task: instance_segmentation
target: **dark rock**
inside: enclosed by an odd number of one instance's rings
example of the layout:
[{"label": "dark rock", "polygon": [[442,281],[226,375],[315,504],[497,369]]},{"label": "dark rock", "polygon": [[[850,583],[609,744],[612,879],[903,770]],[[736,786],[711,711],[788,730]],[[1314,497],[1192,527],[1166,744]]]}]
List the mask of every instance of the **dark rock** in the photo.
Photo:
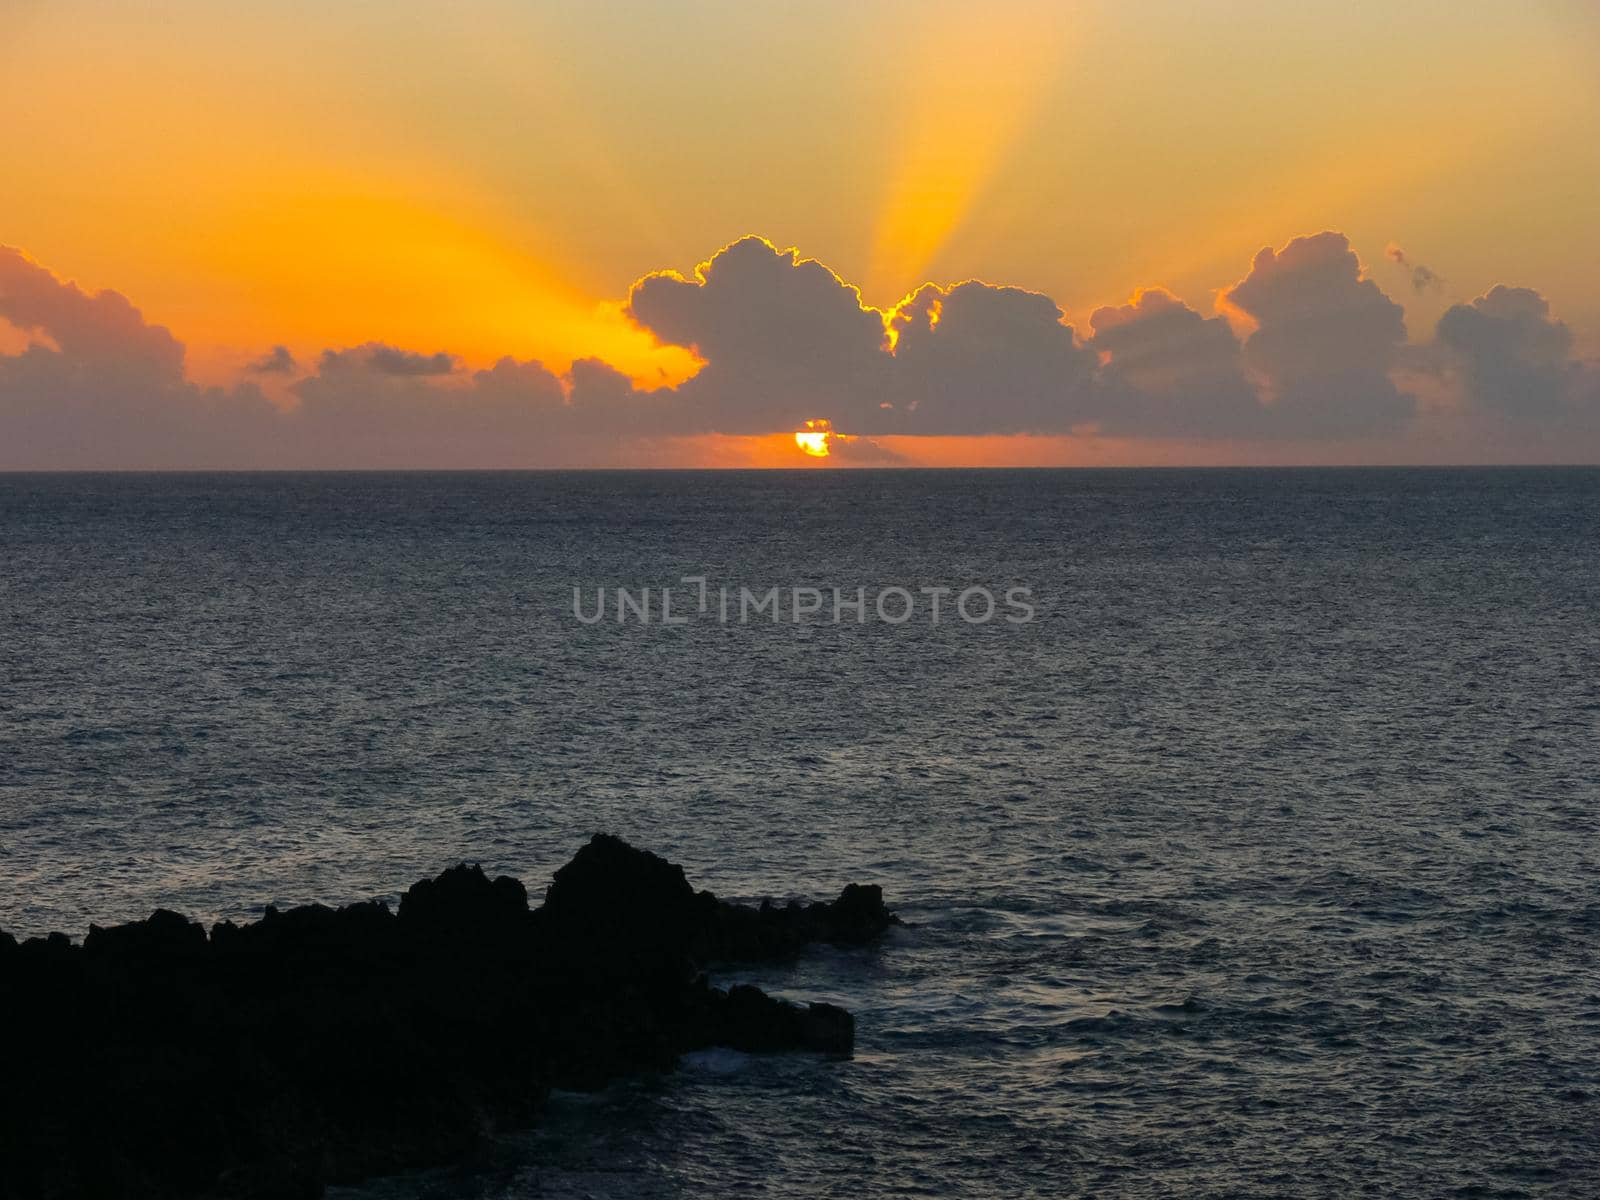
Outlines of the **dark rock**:
[{"label": "dark rock", "polygon": [[398,918],[419,932],[442,937],[466,937],[476,941],[501,936],[515,931],[528,915],[526,890],[518,880],[503,875],[491,882],[479,866],[462,864],[445,871],[435,879],[415,882],[401,900]]},{"label": "dark rock", "polygon": [[306,1164],[278,1159],[223,1170],[213,1190],[214,1200],[318,1200],[324,1193],[323,1183],[316,1172],[306,1169]]},{"label": "dark rock", "polygon": [[802,905],[795,901],[780,909],[767,901],[758,909],[716,902],[704,932],[703,948],[707,959],[736,961],[792,957],[808,945],[821,942],[842,946],[863,945],[877,938],[899,921],[883,904],[881,887],[849,884],[835,902]]},{"label": "dark rock", "polygon": [[759,989],[746,985],[736,985],[720,995],[720,1011],[714,1024],[713,1036],[718,1044],[746,1052],[768,1052],[797,1048],[847,1057],[853,1048],[854,1022],[849,1013],[832,1005],[815,1003],[802,1007],[774,999]]},{"label": "dark rock", "polygon": [[633,847],[613,836],[598,834],[571,861],[556,872],[538,915],[542,935],[554,942],[608,946],[617,955],[650,962],[674,961],[688,955],[718,905],[710,893],[696,894],[686,880],[682,867]]},{"label": "dark rock", "polygon": [[600,1087],[623,1073],[669,1069],[685,1050],[720,1044],[751,1052],[803,1050],[843,1056],[853,1047],[853,1018],[830,1004],[793,1005],[746,986],[713,989],[699,972],[710,961],[791,957],[812,941],[860,946],[894,923],[877,888],[851,886],[832,904],[743,907],[692,891],[680,867],[601,834],[556,874],[540,910],[530,912],[522,884],[463,864],[408,889],[396,914],[380,903],[267,910],[257,923],[218,922],[210,932],[165,909],[140,922],[91,930],[80,948],[60,933],[20,944],[0,933],[0,1050],[11,1086],[0,1090],[0,1189],[9,1197],[312,1197],[328,1183],[447,1161],[467,1153],[487,1130],[535,1121],[550,1087]]},{"label": "dark rock", "polygon": [[113,957],[140,966],[166,965],[176,960],[193,959],[206,952],[207,936],[203,927],[176,913],[158,908],[147,920],[107,928],[92,925],[83,943],[83,949],[88,955]]},{"label": "dark rock", "polygon": [[884,905],[881,886],[873,885],[848,884],[843,890],[840,896],[827,910],[828,941],[843,945],[863,944],[881,935],[890,923],[896,920]]}]

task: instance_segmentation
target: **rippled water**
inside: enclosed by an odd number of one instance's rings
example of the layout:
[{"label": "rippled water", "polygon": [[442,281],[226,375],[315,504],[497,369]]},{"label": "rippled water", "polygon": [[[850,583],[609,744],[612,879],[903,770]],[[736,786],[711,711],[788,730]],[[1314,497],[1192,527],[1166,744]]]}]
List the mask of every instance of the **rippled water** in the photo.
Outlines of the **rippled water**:
[{"label": "rippled water", "polygon": [[[548,1122],[465,1167],[369,1186],[359,1196],[1587,1196],[1600,1193],[1600,471],[1351,471],[241,476],[0,476],[0,926],[25,934],[123,920],[164,904],[201,917],[248,916],[263,904],[385,896],[463,856],[538,884],[594,829],[611,829],[684,863],[694,883],[733,897],[830,894],[850,879],[875,880],[910,924],[872,952],[818,952],[789,967],[740,975],[788,995],[844,1002],[860,1022],[853,1062],[696,1054],[676,1076],[628,1082],[599,1097],[559,1097]],[[1033,624],[581,625],[571,617],[571,586],[667,584],[688,573],[748,586],[1031,585],[1041,612]]]}]

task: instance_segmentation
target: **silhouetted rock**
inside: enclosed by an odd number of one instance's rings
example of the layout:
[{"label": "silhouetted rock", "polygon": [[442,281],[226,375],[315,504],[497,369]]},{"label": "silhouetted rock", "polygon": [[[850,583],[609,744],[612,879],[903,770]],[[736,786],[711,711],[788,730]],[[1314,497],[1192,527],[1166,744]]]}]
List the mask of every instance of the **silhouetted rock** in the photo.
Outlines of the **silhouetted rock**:
[{"label": "silhouetted rock", "polygon": [[83,943],[83,950],[90,955],[117,959],[131,966],[146,968],[169,965],[177,961],[193,959],[205,953],[208,940],[203,927],[169,910],[157,909],[144,921],[107,928],[92,925]]},{"label": "silhouetted rock", "polygon": [[541,952],[584,983],[608,985],[619,976],[676,986],[694,975],[694,949],[718,904],[708,892],[697,896],[687,882],[681,867],[603,833],[595,837],[555,874],[534,921]]},{"label": "silhouetted rock", "polygon": [[254,923],[219,922],[211,931],[163,909],[143,921],[91,930],[80,948],[61,934],[22,942],[0,933],[0,1026],[8,1087],[0,1091],[0,1189],[9,1197],[313,1197],[328,1183],[448,1160],[466,1153],[487,1130],[534,1121],[551,1087],[594,1088],[627,1072],[670,1068],[686,1050],[719,1044],[750,1052],[796,1050],[849,1054],[854,1020],[836,1006],[788,1004],[747,986],[712,988],[700,970],[711,961],[785,958],[811,942],[861,945],[894,923],[877,888],[851,886],[832,904],[743,907],[692,891],[680,867],[601,834],[556,874],[541,908],[530,912],[522,884],[463,864],[408,889],[396,914],[380,903],[267,910]]},{"label": "silhouetted rock", "polygon": [[520,881],[504,875],[490,882],[480,866],[462,864],[444,871],[437,879],[415,882],[400,902],[399,919],[419,934],[433,937],[469,939],[475,941],[489,940],[519,933],[528,916],[527,893]]},{"label": "silhouetted rock", "polygon": [[790,957],[808,945],[821,942],[841,946],[862,945],[878,937],[898,920],[885,908],[880,887],[850,884],[833,903],[816,902],[804,905],[794,901],[780,908],[767,901],[759,909],[714,902],[701,945],[709,959],[735,961]]},{"label": "silhouetted rock", "polygon": [[849,1013],[833,1005],[814,1003],[801,1007],[772,998],[758,988],[738,984],[718,997],[717,1041],[738,1050],[755,1053],[798,1048],[836,1055],[848,1055],[853,1047],[854,1021]]}]

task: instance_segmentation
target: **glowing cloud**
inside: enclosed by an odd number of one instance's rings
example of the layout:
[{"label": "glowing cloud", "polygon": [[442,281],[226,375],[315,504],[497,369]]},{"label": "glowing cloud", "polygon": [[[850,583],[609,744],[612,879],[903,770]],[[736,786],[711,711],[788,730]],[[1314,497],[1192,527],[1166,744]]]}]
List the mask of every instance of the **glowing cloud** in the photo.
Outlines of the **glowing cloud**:
[{"label": "glowing cloud", "polygon": [[[201,387],[189,372],[183,343],[117,292],[87,290],[0,246],[0,326],[12,335],[0,349],[0,468],[257,467],[393,468],[674,465],[844,466],[904,462],[980,463],[1346,461],[1593,461],[1600,438],[1600,372],[1574,353],[1574,336],[1537,291],[1499,286],[1445,314],[1431,342],[1407,343],[1402,311],[1365,272],[1344,234],[1330,231],[1262,250],[1219,305],[1251,330],[1245,338],[1161,288],[1138,290],[1127,304],[1098,308],[1081,334],[1047,294],[980,282],[925,286],[888,312],[863,305],[856,289],[822,264],[757,238],[740,239],[700,265],[691,276],[650,274],[633,286],[626,310],[639,339],[691,349],[701,369],[680,384],[649,388],[599,356],[556,366],[506,355],[485,369],[451,349],[370,339],[298,357],[284,344],[248,360],[232,388]],[[1504,431],[1516,419],[1514,450]]]}]

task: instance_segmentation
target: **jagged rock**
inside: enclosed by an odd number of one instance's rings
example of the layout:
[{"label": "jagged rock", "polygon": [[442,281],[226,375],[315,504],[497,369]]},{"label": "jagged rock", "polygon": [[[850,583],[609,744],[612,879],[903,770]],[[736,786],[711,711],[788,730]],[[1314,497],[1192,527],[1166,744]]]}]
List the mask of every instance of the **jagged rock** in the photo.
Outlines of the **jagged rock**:
[{"label": "jagged rock", "polygon": [[708,893],[697,895],[689,885],[681,867],[603,833],[592,838],[571,861],[556,872],[534,921],[541,953],[585,985],[607,986],[618,977],[677,985],[693,977],[694,949],[718,902]]},{"label": "jagged rock", "polygon": [[853,1047],[854,1021],[849,1013],[833,1005],[814,1003],[801,1007],[772,998],[758,988],[738,984],[721,994],[720,1011],[716,1022],[718,1043],[746,1052],[766,1052],[796,1048],[838,1055],[848,1055]]},{"label": "jagged rock", "polygon": [[0,1090],[0,1160],[7,1197],[315,1197],[324,1184],[448,1160],[464,1153],[489,1129],[534,1121],[550,1087],[598,1087],[624,1073],[669,1068],[685,1050],[720,1044],[747,1051],[851,1052],[854,1020],[833,1005],[790,1005],[749,986],[713,989],[700,972],[710,961],[785,958],[811,942],[861,945],[894,923],[877,888],[850,886],[831,904],[741,907],[692,890],[679,866],[600,834],[556,874],[541,908],[530,912],[522,884],[463,864],[408,889],[396,914],[380,903],[269,909],[258,922],[202,927],[163,909],[143,921],[91,930],[80,948],[60,933],[22,943],[0,933],[0,1027],[9,1087]]},{"label": "jagged rock", "polygon": [[193,959],[205,953],[208,938],[203,927],[176,913],[157,908],[147,920],[108,928],[92,925],[82,945],[86,954],[113,957],[134,966],[147,967],[167,965],[176,960]]},{"label": "jagged rock", "polygon": [[885,908],[880,887],[850,884],[833,903],[791,904],[780,908],[767,901],[758,909],[723,903],[715,904],[703,936],[706,957],[715,960],[775,959],[792,956],[808,945],[821,942],[842,946],[862,945],[879,936],[898,920]]},{"label": "jagged rock", "polygon": [[401,899],[398,918],[420,934],[450,938],[464,938],[479,941],[515,934],[528,917],[527,893],[521,881],[503,875],[490,882],[479,866],[462,864],[444,871],[436,879],[416,882]]}]

